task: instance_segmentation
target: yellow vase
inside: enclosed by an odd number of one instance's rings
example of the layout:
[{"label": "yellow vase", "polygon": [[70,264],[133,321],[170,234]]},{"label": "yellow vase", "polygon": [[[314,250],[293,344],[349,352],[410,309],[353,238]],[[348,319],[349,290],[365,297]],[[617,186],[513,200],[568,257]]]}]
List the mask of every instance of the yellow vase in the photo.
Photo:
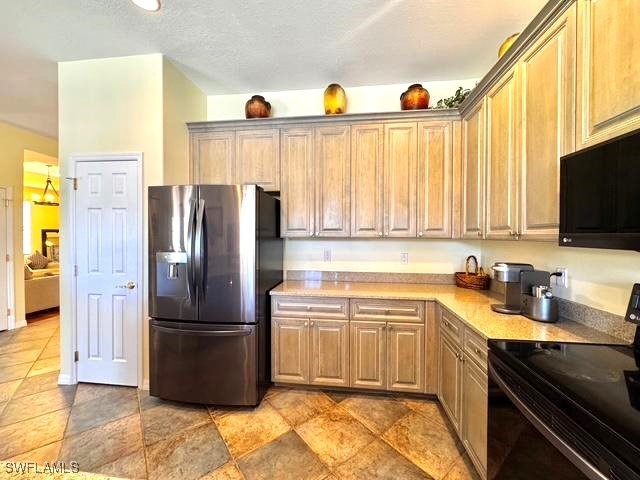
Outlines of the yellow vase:
[{"label": "yellow vase", "polygon": [[346,112],[347,104],[347,98],[344,89],[338,84],[333,83],[329,85],[324,92],[324,100],[325,114],[329,115],[334,114],[342,114]]},{"label": "yellow vase", "polygon": [[498,58],[502,57],[510,48],[520,35],[519,33],[515,33],[505,39],[505,41],[500,45],[498,53]]}]

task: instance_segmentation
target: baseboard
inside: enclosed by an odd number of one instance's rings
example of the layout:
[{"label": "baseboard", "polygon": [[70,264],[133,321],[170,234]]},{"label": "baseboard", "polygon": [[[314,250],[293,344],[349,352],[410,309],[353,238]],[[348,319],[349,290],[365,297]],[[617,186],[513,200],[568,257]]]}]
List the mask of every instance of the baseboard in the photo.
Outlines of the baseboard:
[{"label": "baseboard", "polygon": [[150,387],[149,386],[149,379],[147,378],[148,379],[143,379],[142,384],[140,388],[143,390],[148,391]]},{"label": "baseboard", "polygon": [[73,385],[74,383],[70,375],[61,373],[58,377],[58,384],[61,385]]},{"label": "baseboard", "polygon": [[15,329],[25,327],[27,326],[27,322],[26,319],[22,318],[24,319],[16,320],[13,329]]}]

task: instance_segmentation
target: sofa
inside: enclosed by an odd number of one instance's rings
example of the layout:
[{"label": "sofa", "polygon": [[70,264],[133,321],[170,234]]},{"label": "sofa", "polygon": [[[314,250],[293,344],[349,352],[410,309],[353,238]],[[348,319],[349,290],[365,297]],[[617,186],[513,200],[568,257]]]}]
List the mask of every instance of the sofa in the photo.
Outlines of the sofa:
[{"label": "sofa", "polygon": [[31,270],[30,276],[25,268],[25,311],[27,314],[37,312],[43,310],[59,307],[59,288],[60,282],[59,267],[58,263],[52,262],[44,269]]}]

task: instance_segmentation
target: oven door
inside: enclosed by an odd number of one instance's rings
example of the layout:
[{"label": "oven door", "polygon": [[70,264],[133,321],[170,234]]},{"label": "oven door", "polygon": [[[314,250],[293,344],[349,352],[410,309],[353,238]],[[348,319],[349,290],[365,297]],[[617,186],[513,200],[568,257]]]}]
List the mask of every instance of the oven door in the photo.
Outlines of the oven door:
[{"label": "oven door", "polygon": [[589,479],[608,479],[578,450],[570,439],[572,433],[566,429],[567,436],[563,438],[557,433],[560,428],[551,406],[520,377],[495,356],[490,356],[490,389],[488,415],[488,475],[490,479],[521,480],[554,478],[566,480]]}]

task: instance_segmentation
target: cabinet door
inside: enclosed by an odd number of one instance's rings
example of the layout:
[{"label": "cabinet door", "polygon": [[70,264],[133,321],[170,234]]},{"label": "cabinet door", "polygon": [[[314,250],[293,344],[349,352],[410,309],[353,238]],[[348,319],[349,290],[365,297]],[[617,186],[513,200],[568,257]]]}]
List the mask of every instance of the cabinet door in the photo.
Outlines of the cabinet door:
[{"label": "cabinet door", "polygon": [[283,237],[304,237],[311,236],[314,231],[314,197],[313,174],[313,128],[293,128],[282,130],[281,135],[281,166],[282,170],[281,181],[282,185],[281,200],[281,228]]},{"label": "cabinet door", "polygon": [[310,357],[310,383],[316,385],[349,386],[349,364],[348,360],[349,340],[349,321],[318,320],[311,318],[310,323],[311,346]]},{"label": "cabinet door", "polygon": [[461,433],[464,446],[476,468],[481,474],[482,478],[486,478],[487,464],[487,438],[488,404],[487,374],[469,358],[465,358],[463,365],[462,396]]},{"label": "cabinet door", "polygon": [[223,132],[199,133],[193,134],[191,142],[191,152],[192,182],[199,184],[233,184],[235,180],[234,168],[235,162],[235,131]]},{"label": "cabinet door", "polygon": [[425,371],[424,366],[424,326],[415,324],[393,323],[387,323],[387,389],[393,391],[424,392]]},{"label": "cabinet door", "polygon": [[384,130],[382,124],[370,124],[368,125],[355,125],[351,127],[351,237],[383,237],[383,146]]},{"label": "cabinet door", "polygon": [[481,101],[462,121],[463,150],[462,155],[462,237],[467,238],[483,238],[485,211],[485,190],[484,186],[485,172],[485,114],[484,101]]},{"label": "cabinet door", "polygon": [[351,321],[350,326],[350,367],[351,386],[361,388],[382,390],[386,388],[386,339],[384,322],[363,322]]},{"label": "cabinet door", "polygon": [[453,127],[452,122],[420,122],[418,126],[418,224],[417,228],[419,237],[440,238],[452,238],[452,176],[453,172],[452,131]]},{"label": "cabinet door", "polygon": [[350,230],[350,126],[337,126],[335,127],[318,127],[315,131],[315,152],[314,156],[315,168],[315,186],[316,236],[342,237],[349,236]]},{"label": "cabinet door", "polygon": [[438,369],[440,326],[436,312],[441,308],[434,302],[426,302],[425,309],[425,393],[429,394],[436,395],[438,391]]},{"label": "cabinet door", "polygon": [[520,162],[521,166],[520,199],[520,232],[523,238],[557,240],[559,228],[559,173],[560,157],[574,150],[575,137],[575,3],[521,58],[519,75],[520,79],[521,137]]},{"label": "cabinet door", "polygon": [[640,15],[640,3],[636,0],[582,0],[578,3],[577,94],[578,148],[582,148],[605,140],[640,127],[640,89],[637,84],[640,77],[640,30],[638,26]]},{"label": "cabinet door", "polygon": [[260,130],[237,131],[236,135],[237,153],[237,176],[239,184],[256,184],[262,187],[267,191],[280,191],[280,136],[279,129]]},{"label": "cabinet door", "polygon": [[517,166],[516,98],[516,81],[514,69],[504,76],[494,88],[486,95],[487,121],[487,128],[486,171],[487,176],[486,215],[486,238],[498,238],[515,239],[517,231],[517,183],[518,179]]},{"label": "cabinet door", "polygon": [[416,237],[417,175],[417,123],[395,123],[384,125],[384,206],[385,226],[384,235],[390,237]]},{"label": "cabinet door", "polygon": [[442,405],[450,420],[454,426],[456,431],[459,431],[460,424],[461,402],[461,356],[459,347],[442,332],[440,336],[439,361],[438,397]]},{"label": "cabinet door", "polygon": [[309,384],[309,328],[307,319],[278,318],[274,317],[272,321],[272,381],[278,382]]}]

